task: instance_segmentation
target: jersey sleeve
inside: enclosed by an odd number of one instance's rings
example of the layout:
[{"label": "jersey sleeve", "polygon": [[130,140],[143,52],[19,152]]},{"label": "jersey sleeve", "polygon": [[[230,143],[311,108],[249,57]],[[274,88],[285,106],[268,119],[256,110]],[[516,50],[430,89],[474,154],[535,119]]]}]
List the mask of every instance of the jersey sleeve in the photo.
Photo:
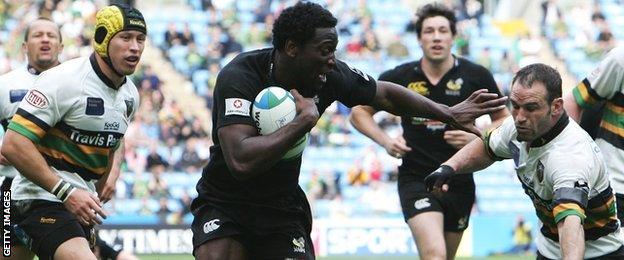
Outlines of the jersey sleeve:
[{"label": "jersey sleeve", "polygon": [[618,47],[609,52],[605,58],[601,61],[596,69],[587,77],[580,82],[572,91],[577,104],[584,108],[588,108],[600,100],[611,99],[616,94],[622,91],[622,88],[624,84],[624,47]]},{"label": "jersey sleeve", "polygon": [[549,160],[550,164],[544,167],[544,175],[546,179],[549,179],[553,186],[552,214],[556,223],[571,215],[578,215],[583,222],[586,217],[585,210],[587,206],[590,186],[590,182],[589,177],[592,170],[586,160],[572,160],[569,158],[555,158]]},{"label": "jersey sleeve", "polygon": [[[215,86],[214,103],[214,107],[217,117],[215,129],[228,125],[235,124],[245,124],[255,126],[255,124],[251,116],[251,106],[255,98],[254,87],[251,78],[243,75],[245,73],[237,73],[230,69],[222,71],[219,75]],[[261,84],[259,81],[257,84]]]},{"label": "jersey sleeve", "polygon": [[513,120],[511,116],[504,120],[504,121],[501,125],[494,129],[487,132],[484,139],[485,148],[488,155],[491,159],[498,161],[512,158],[512,153],[510,144],[511,140],[515,137],[515,128]]},{"label": "jersey sleeve", "polygon": [[339,86],[336,86],[337,100],[350,107],[357,105],[367,105],[372,102],[376,93],[376,82],[372,77],[353,67],[341,61],[337,61],[336,66],[338,73],[339,80],[338,81]]},{"label": "jersey sleeve", "polygon": [[[61,120],[61,115],[65,114],[71,107],[73,100],[72,96],[77,96],[75,91],[62,87],[66,85],[58,82],[65,82],[58,79],[48,73],[44,72],[35,81],[34,86],[26,95],[20,104],[16,113],[9,124],[8,128],[19,133],[37,144],[49,129]],[[67,84],[70,89],[71,84]],[[58,90],[63,89],[63,91]]]}]

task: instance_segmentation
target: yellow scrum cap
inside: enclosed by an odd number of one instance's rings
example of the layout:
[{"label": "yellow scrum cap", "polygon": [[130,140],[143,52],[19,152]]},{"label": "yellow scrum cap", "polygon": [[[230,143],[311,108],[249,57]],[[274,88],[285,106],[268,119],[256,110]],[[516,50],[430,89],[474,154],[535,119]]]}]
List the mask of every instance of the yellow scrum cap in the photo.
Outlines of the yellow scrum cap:
[{"label": "yellow scrum cap", "polygon": [[146,34],[146,23],[140,11],[135,8],[122,4],[114,4],[101,9],[97,12],[96,17],[94,40],[94,48],[97,54],[104,58],[108,57],[108,46],[110,41],[118,32],[128,30],[135,30]]}]

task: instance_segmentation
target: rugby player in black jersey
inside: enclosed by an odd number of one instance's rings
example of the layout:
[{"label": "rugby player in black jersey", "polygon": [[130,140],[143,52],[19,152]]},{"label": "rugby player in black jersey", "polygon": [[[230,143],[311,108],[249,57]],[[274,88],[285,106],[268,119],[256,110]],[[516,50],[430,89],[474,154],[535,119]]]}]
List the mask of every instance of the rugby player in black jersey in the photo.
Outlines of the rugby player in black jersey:
[{"label": "rugby player in black jersey", "polygon": [[[436,103],[399,85],[388,82],[379,81],[335,58],[334,53],[337,45],[336,18],[319,4],[301,2],[283,10],[273,26],[273,48],[245,52],[237,56],[219,73],[214,93],[215,105],[212,113],[213,123],[211,157],[197,185],[198,195],[191,206],[194,217],[192,228],[195,259],[312,259],[316,256],[310,236],[312,221],[310,207],[303,191],[298,184],[302,156],[289,160],[281,160],[282,156],[315,125],[320,115],[333,101],[339,101],[348,106],[367,105],[399,115],[434,118],[464,130],[479,133],[472,122],[477,116],[501,110],[506,100],[484,90],[476,92],[466,101],[452,107]],[[250,113],[250,106],[258,93],[268,86],[279,86],[290,91],[295,98],[297,115],[294,120],[270,135],[260,136]]]},{"label": "rugby player in black jersey", "polygon": [[[402,137],[391,138],[373,121],[373,116],[378,110],[371,106],[357,106],[352,110],[351,122],[357,129],[385,148],[389,154],[402,159],[402,164],[399,168],[398,189],[404,217],[411,231],[422,259],[453,259],[460,243],[463,232],[467,227],[471,209],[475,198],[474,182],[471,174],[457,176],[451,184],[452,189],[442,197],[437,197],[426,190],[423,179],[457,151],[477,136],[471,133],[453,128],[441,121],[405,115],[400,118],[403,131]],[[416,33],[424,56],[419,60],[403,64],[382,74],[378,80],[389,81],[401,85],[408,91],[418,93],[434,101],[450,106],[457,104],[468,98],[477,90],[485,88],[491,93],[501,94],[492,75],[487,69],[450,53],[456,31],[456,20],[453,11],[441,5],[429,4],[420,8],[417,14]],[[493,124],[498,125],[510,114],[506,108],[490,113]]]}]

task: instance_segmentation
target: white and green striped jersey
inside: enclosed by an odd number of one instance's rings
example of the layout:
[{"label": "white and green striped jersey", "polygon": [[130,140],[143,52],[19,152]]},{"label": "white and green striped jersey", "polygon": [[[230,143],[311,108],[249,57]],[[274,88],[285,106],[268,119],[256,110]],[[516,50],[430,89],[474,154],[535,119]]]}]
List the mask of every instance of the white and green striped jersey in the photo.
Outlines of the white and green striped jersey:
[{"label": "white and green striped jersey", "polygon": [[[5,74],[0,77],[0,122],[5,132],[6,130],[11,118],[15,113],[20,102],[25,95],[32,86],[37,75],[28,71],[28,66],[22,66]],[[12,166],[8,166],[0,165],[0,176],[15,177],[17,174],[17,170]]]},{"label": "white and green striped jersey", "polygon": [[609,183],[606,166],[599,148],[587,133],[576,123],[564,114],[550,131],[530,143],[518,141],[516,128],[512,117],[507,118],[501,125],[486,136],[485,142],[488,153],[492,159],[514,159],[515,170],[525,192],[533,202],[537,215],[542,224],[537,240],[537,248],[543,256],[553,259],[561,259],[561,253],[557,223],[569,215],[578,215],[583,222],[585,237],[585,258],[594,258],[613,252],[624,244],[619,235],[619,224],[616,216],[615,197]]},{"label": "white and green striped jersey", "polygon": [[[50,167],[64,179],[77,187],[96,193],[93,182],[107,172],[112,150],[116,149],[138,107],[139,95],[135,85],[128,79],[119,89],[115,89],[111,81],[103,74],[92,54],[90,58],[84,57],[71,60],[44,72],[37,78],[32,89],[27,93],[9,124],[8,128],[32,140]],[[12,188],[14,200],[34,199],[58,201],[55,196],[19,175],[13,181]]]},{"label": "white and green striped jersey", "polygon": [[624,194],[624,46],[612,49],[594,71],[573,89],[573,93],[577,104],[584,108],[588,108],[597,102],[602,100],[606,101],[601,120],[600,127],[597,132],[596,137],[596,142],[602,150],[608,167],[611,180],[611,184],[616,193]]}]

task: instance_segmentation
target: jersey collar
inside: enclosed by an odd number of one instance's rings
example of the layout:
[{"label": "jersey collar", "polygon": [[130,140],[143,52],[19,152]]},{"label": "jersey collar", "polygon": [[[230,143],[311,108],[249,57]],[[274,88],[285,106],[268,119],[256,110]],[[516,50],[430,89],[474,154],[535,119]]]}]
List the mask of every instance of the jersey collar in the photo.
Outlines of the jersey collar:
[{"label": "jersey collar", "polygon": [[[421,65],[423,57],[416,62],[414,69],[414,70],[420,73],[423,73]],[[451,54],[454,59],[454,63],[452,68],[448,71],[450,71],[459,66],[459,58],[453,54]]]},{"label": "jersey collar", "polygon": [[[119,88],[113,84],[113,82],[104,74],[99,65],[97,62],[95,55],[95,51],[89,58],[92,67],[96,74],[102,81],[104,83],[109,87],[115,90],[118,90]],[[125,84],[127,80],[127,77],[124,77],[124,79],[121,85]]]},{"label": "jersey collar", "polygon": [[540,147],[546,144],[552,140],[560,134],[565,128],[568,124],[569,123],[569,119],[568,115],[564,112],[563,114],[554,126],[547,132],[543,135],[531,142],[530,147]]}]

